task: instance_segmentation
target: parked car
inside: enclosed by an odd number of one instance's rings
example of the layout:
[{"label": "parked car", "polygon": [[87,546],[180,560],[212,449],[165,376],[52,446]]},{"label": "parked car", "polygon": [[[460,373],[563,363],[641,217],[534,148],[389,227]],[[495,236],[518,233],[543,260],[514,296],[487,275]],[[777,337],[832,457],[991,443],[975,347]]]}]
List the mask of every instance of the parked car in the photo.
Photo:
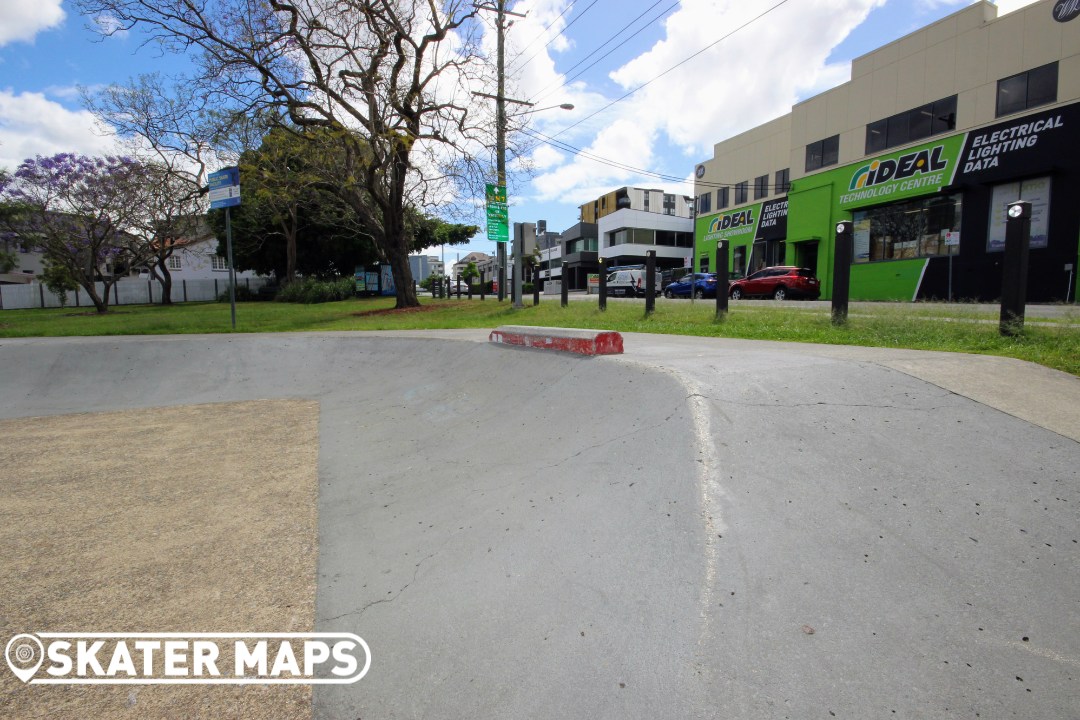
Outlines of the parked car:
[{"label": "parked car", "polygon": [[733,300],[745,297],[770,297],[780,300],[799,298],[814,299],[820,297],[820,282],[810,269],[791,266],[776,266],[762,269],[742,279],[732,282],[729,287],[729,295]]},{"label": "parked car", "polygon": [[713,273],[694,273],[685,275],[681,279],[671,283],[666,287],[663,294],[668,298],[684,297],[688,298],[693,292],[693,297],[700,299],[710,297],[715,298],[717,290],[717,275]]},{"label": "parked car", "polygon": [[[609,296],[616,297],[644,297],[646,293],[646,270],[637,268],[621,269],[616,268],[608,275],[606,283],[606,291]],[[660,271],[655,271],[655,293],[660,294],[662,279]]]}]

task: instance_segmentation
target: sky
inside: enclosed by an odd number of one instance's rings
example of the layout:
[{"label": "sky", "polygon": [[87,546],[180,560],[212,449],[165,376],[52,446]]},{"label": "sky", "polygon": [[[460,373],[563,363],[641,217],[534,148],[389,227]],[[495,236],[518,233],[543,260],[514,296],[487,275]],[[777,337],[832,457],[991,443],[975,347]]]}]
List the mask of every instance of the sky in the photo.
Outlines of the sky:
[{"label": "sky", "polygon": [[[788,112],[792,104],[849,80],[850,60],[965,7],[969,0],[536,0],[511,1],[507,7],[520,15],[507,31],[507,96],[535,103],[527,118],[530,135],[516,137],[528,161],[509,190],[511,222],[547,221],[549,229],[561,232],[577,223],[579,206],[622,186],[653,188],[684,195],[693,195],[692,172],[697,163],[711,158],[713,144]],[[91,29],[110,20],[85,17],[67,0],[1,0],[0,5],[0,166],[12,171],[24,158],[70,151],[99,156],[116,150],[115,141],[82,106],[79,87],[95,90],[146,72],[170,72],[178,61],[143,45],[135,31],[101,40]],[[429,249],[450,262],[472,250],[493,254],[494,246],[481,232],[470,245]],[[999,16],[1030,4],[1035,0],[998,0]],[[685,180],[671,183],[649,172]],[[494,51],[494,30],[484,43]],[[575,105],[570,112],[556,107],[566,102]],[[484,226],[479,212],[472,222]]]}]

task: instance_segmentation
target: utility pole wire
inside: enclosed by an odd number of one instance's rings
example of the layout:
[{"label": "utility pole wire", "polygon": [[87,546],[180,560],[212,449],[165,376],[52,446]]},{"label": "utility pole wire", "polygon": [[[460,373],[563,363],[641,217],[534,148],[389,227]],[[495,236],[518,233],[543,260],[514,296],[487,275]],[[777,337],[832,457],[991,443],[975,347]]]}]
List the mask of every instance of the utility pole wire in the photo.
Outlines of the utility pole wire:
[{"label": "utility pole wire", "polygon": [[[544,144],[582,158],[618,169],[633,172],[668,182],[714,188],[733,188],[740,183],[731,183],[689,180],[682,176],[677,176],[661,172],[634,167],[621,162],[593,154],[535,130],[521,129],[523,133]],[[783,186],[770,184],[768,189],[775,191]]]},{"label": "utility pole wire", "polygon": [[600,0],[594,0],[589,5],[576,16],[561,30],[548,41],[545,46],[532,55],[520,65],[516,68],[519,70],[523,69],[526,65],[534,59],[538,54],[551,45],[559,36],[565,32],[596,4]]},{"label": "utility pole wire", "polygon": [[592,118],[630,96],[710,49],[788,2],[790,0],[782,0],[776,4],[698,51],[644,83],[634,88],[622,96],[612,101],[591,114],[556,133],[554,137],[562,134]]},{"label": "utility pole wire", "polygon": [[[680,4],[679,0],[678,0],[624,40],[620,46],[613,48],[577,73],[557,85],[551,84],[541,90],[537,102],[541,101],[561,89],[566,87],[572,82],[590,69],[609,56],[632,39],[655,23]],[[617,38],[630,27],[663,1],[658,0],[653,4],[577,63],[565,71],[564,75],[572,72],[578,67]]]}]

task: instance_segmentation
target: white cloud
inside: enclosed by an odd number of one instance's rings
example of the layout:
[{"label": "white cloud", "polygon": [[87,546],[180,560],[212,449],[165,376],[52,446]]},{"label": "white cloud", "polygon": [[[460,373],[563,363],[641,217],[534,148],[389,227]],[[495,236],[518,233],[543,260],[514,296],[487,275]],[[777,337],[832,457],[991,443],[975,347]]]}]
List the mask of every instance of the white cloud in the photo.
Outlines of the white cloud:
[{"label": "white cloud", "polygon": [[47,156],[62,152],[78,152],[90,155],[116,152],[115,138],[105,134],[88,111],[72,111],[38,93],[13,93],[9,90],[0,90],[0,167],[12,170],[25,159],[39,155]]},{"label": "white cloud", "polygon": [[1032,4],[1038,0],[994,0],[994,2],[998,8],[998,15],[999,17]]},{"label": "white cloud", "polygon": [[[717,44],[629,97],[560,138],[599,156],[637,168],[656,170],[682,177],[694,162],[708,155],[714,143],[788,112],[798,99],[848,80],[848,65],[829,65],[829,53],[884,0],[807,0],[783,5],[739,31],[734,30],[763,12],[763,5],[739,0],[684,0],[679,9],[664,22],[665,38],[609,75],[627,92],[685,60],[694,51]],[[665,183],[629,170],[620,170],[580,157],[535,179],[533,190],[540,200],[586,197],[596,188],[628,183],[662,188]],[[662,140],[684,150],[687,166],[655,168],[654,144]],[[581,88],[566,88],[573,96],[584,98],[582,118],[610,101],[583,94]],[[681,195],[692,193],[690,186],[666,183]],[[538,78],[520,78],[523,85]]]},{"label": "white cloud", "polygon": [[62,7],[62,0],[3,0],[0,10],[0,46],[15,41],[31,41],[41,31],[59,25],[65,18],[65,13]]},{"label": "white cloud", "polygon": [[111,14],[103,13],[94,18],[94,22],[99,31],[104,34],[119,38],[126,39],[130,32],[124,28],[120,20]]}]

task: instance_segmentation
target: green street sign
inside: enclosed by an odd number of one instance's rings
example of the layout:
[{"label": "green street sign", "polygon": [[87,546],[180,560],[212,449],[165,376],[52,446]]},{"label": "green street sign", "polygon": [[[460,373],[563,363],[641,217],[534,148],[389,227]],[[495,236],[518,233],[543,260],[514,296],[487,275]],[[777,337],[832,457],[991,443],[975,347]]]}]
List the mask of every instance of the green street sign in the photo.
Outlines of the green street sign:
[{"label": "green street sign", "polygon": [[509,220],[505,186],[499,186],[491,184],[486,184],[486,207],[487,233],[489,240],[496,242],[509,242]]}]

